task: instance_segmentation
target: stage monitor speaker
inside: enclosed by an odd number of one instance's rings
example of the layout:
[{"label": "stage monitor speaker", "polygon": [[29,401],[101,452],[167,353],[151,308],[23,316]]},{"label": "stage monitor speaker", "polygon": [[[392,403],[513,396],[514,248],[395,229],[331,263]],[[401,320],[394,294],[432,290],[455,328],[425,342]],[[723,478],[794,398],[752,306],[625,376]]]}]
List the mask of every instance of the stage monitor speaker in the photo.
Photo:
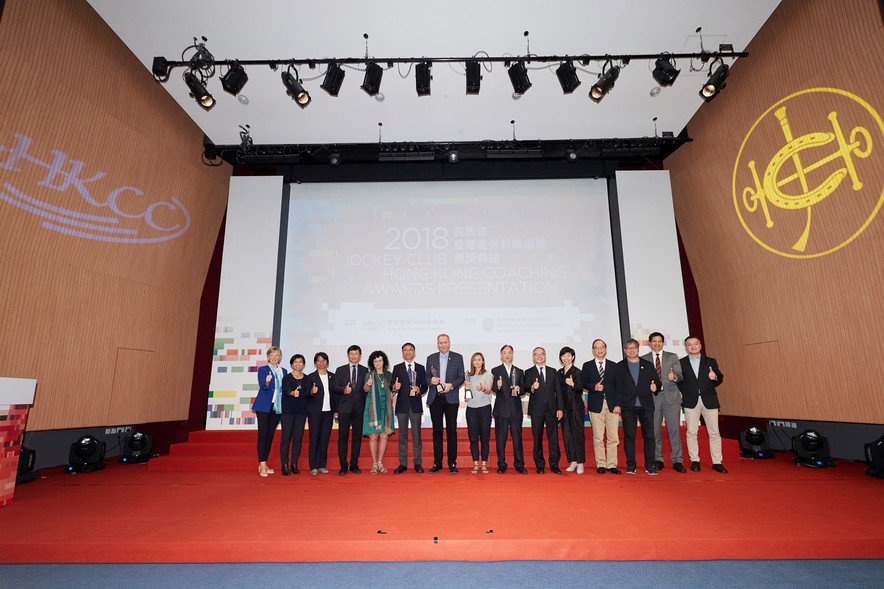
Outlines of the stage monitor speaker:
[{"label": "stage monitor speaker", "polygon": [[36,457],[36,451],[23,446],[21,448],[17,471],[16,481],[16,485],[32,482],[35,478],[33,473]]},{"label": "stage monitor speaker", "polygon": [[865,471],[866,476],[880,478],[884,479],[884,435],[877,440],[864,445],[866,463],[868,467]]},{"label": "stage monitor speaker", "polygon": [[792,447],[794,454],[793,463],[800,466],[815,468],[829,468],[835,466],[834,460],[831,460],[828,440],[823,436],[814,430],[807,429],[800,434],[792,438]]},{"label": "stage monitor speaker", "polygon": [[86,473],[96,471],[104,468],[104,460],[106,448],[106,443],[97,439],[94,436],[88,435],[82,437],[71,445],[69,456],[69,465],[65,470],[70,473]]},{"label": "stage monitor speaker", "polygon": [[152,444],[152,438],[147,434],[135,431],[129,434],[123,442],[122,453],[118,462],[128,464],[136,464],[148,462],[151,456]]},{"label": "stage monitor speaker", "polygon": [[741,457],[753,459],[766,459],[774,457],[774,452],[770,449],[770,445],[765,432],[757,426],[753,425],[740,433],[739,445]]}]

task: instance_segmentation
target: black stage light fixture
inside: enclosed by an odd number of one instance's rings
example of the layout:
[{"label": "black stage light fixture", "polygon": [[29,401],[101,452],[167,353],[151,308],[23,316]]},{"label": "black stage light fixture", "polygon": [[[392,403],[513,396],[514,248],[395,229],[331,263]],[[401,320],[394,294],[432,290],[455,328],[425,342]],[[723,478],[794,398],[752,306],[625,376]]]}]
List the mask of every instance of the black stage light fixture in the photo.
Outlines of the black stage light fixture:
[{"label": "black stage light fixture", "polygon": [[321,84],[320,87],[332,96],[337,97],[345,76],[345,72],[341,67],[334,63],[328,64],[328,66],[324,80]]},{"label": "black stage light fixture", "polygon": [[531,88],[532,84],[529,80],[525,64],[521,61],[517,61],[509,67],[508,72],[513,89],[515,94],[521,95]]},{"label": "black stage light fixture", "polygon": [[190,94],[202,108],[208,111],[215,105],[215,101],[212,95],[209,93],[204,84],[193,72],[189,71],[184,73],[184,79],[186,84],[190,90]]},{"label": "black stage light fixture", "polygon": [[370,96],[376,96],[379,92],[383,74],[383,68],[374,62],[369,62],[366,66],[365,74],[363,83],[360,87]]},{"label": "black stage light fixture", "polygon": [[286,93],[295,101],[297,105],[303,109],[311,102],[311,98],[309,94],[304,88],[296,76],[291,74],[289,71],[285,71],[281,75],[282,82],[286,88]]},{"label": "black stage light fixture", "polygon": [[150,436],[142,432],[135,431],[128,434],[123,443],[122,451],[119,463],[135,464],[148,462],[151,456],[152,444],[152,440]]},{"label": "black stage light fixture", "polygon": [[864,471],[867,476],[884,479],[884,435],[878,440],[865,444],[864,448],[866,461],[868,468]]},{"label": "black stage light fixture", "polygon": [[681,70],[676,69],[670,53],[662,53],[655,62],[655,66],[652,72],[653,79],[661,86],[670,86],[674,83]]},{"label": "black stage light fixture", "polygon": [[620,70],[620,66],[612,65],[609,60],[603,67],[603,71],[599,76],[598,80],[592,87],[589,93],[589,98],[595,102],[598,103],[610,92],[619,76]]},{"label": "black stage light fixture", "polygon": [[[729,66],[725,64],[720,59],[713,62],[710,66],[710,75],[708,79],[701,89],[699,95],[707,102],[715,98],[722,89],[726,87],[726,80],[729,74]],[[720,63],[713,73],[712,68],[716,63]]]},{"label": "black stage light fixture", "polygon": [[237,96],[249,79],[243,67],[239,63],[235,63],[221,78],[221,83],[224,90],[234,96]]},{"label": "black stage light fixture", "polygon": [[20,455],[17,470],[16,485],[24,484],[33,481],[35,478],[33,473],[36,457],[36,452],[33,450],[23,446],[20,449]]},{"label": "black stage light fixture", "polygon": [[577,161],[578,157],[578,154],[576,150],[572,149],[567,149],[565,153],[565,157],[566,161],[572,162]]},{"label": "black stage light fixture", "polygon": [[560,84],[562,88],[563,93],[567,94],[571,94],[581,83],[577,76],[575,67],[572,60],[568,60],[561,63],[556,72]]},{"label": "black stage light fixture", "polygon": [[417,64],[415,69],[416,73],[415,80],[417,96],[427,96],[431,94],[431,83],[432,79],[431,70],[431,62],[422,62]]},{"label": "black stage light fixture", "polygon": [[478,95],[480,91],[480,87],[482,78],[481,71],[481,66],[478,60],[469,60],[465,62],[466,76],[466,95]]},{"label": "black stage light fixture", "polygon": [[758,427],[753,425],[741,432],[739,441],[740,453],[742,457],[754,459],[762,459],[773,458],[774,454],[767,439],[766,433]]},{"label": "black stage light fixture", "polygon": [[457,150],[450,150],[447,154],[447,161],[452,164],[455,164],[459,162],[459,154]]},{"label": "black stage light fixture", "polygon": [[793,463],[800,466],[804,466],[814,468],[829,468],[835,466],[834,460],[830,458],[829,444],[826,438],[814,430],[807,429],[800,434],[792,438],[792,447],[794,454]]},{"label": "black stage light fixture", "polygon": [[152,67],[152,72],[156,80],[160,82],[166,82],[170,78],[171,66],[165,58],[157,55],[153,60]]},{"label": "black stage light fixture", "polygon": [[328,162],[331,166],[339,166],[341,163],[341,156],[339,152],[333,152],[329,155]]},{"label": "black stage light fixture", "polygon": [[92,435],[87,435],[80,438],[75,442],[71,446],[69,454],[69,465],[65,470],[70,473],[86,473],[105,468],[104,467],[103,461],[105,456],[106,446],[105,442],[100,441]]}]

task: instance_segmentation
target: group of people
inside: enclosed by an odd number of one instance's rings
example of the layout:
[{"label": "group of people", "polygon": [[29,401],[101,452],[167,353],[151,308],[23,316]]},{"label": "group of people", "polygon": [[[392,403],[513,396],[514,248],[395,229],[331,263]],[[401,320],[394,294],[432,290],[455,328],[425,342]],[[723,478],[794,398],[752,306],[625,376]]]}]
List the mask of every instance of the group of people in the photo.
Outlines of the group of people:
[{"label": "group of people", "polygon": [[513,365],[513,347],[505,344],[500,351],[501,364],[488,371],[483,353],[475,352],[465,367],[463,356],[451,350],[451,340],[445,333],[437,336],[437,352],[428,356],[424,365],[415,361],[415,345],[407,342],[401,348],[403,361],[392,368],[384,351],[371,352],[367,367],[361,364],[362,350],[357,344],[347,348],[348,362],[330,373],[328,356],[324,351],[314,354],[314,372],[305,375],[306,358],[298,353],[290,358],[291,372],[281,366],[282,352],[277,346],[267,350],[267,364],[257,370],[259,390],[252,407],[258,424],[258,472],[263,478],[275,472],[267,463],[275,430],[281,424],[280,458],[282,475],[299,474],[298,466],[305,423],[309,424],[309,474],[329,474],[327,456],[332,424],[337,417],[339,475],[360,474],[359,461],[363,437],[367,435],[373,474],[389,472],[383,464],[389,437],[399,427],[397,475],[407,471],[410,428],[414,471],[423,474],[421,428],[424,398],[431,414],[434,463],[428,472],[457,471],[457,416],[462,386],[466,403],[466,419],[474,474],[489,472],[490,432],[494,419],[498,475],[508,471],[506,446],[510,437],[515,472],[528,475],[522,444],[523,398],[527,395],[533,442],[533,460],[536,472],[562,474],[558,432],[561,425],[568,472],[585,473],[585,414],[589,411],[597,474],[622,474],[618,467],[619,425],[622,419],[627,474],[636,474],[635,437],[641,423],[645,473],[654,476],[664,467],[662,425],[666,420],[672,469],[685,474],[679,425],[682,407],[685,415],[687,448],[692,472],[701,470],[697,435],[701,415],[707,427],[713,471],[728,473],[722,462],[716,387],[724,380],[716,360],[702,354],[702,341],[693,335],[685,339],[686,357],[663,351],[664,336],[656,331],[649,336],[651,352],[639,358],[639,342],[631,338],[625,344],[622,362],[607,360],[607,343],[597,338],[592,344],[593,358],[577,369],[575,350],[566,346],[559,351],[560,369],[548,366],[545,348],[534,348],[532,366],[525,371]]}]

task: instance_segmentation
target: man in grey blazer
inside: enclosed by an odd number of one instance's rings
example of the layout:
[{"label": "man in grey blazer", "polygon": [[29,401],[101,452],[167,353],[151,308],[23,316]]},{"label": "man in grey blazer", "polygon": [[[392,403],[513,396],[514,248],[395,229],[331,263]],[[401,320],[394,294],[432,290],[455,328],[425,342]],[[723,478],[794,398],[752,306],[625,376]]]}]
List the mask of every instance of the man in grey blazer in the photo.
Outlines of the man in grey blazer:
[{"label": "man in grey blazer", "polygon": [[683,459],[680,432],[680,423],[682,396],[677,383],[683,380],[681,364],[677,355],[670,352],[663,351],[664,337],[660,332],[652,332],[649,337],[649,344],[652,351],[641,357],[654,365],[658,377],[662,382],[662,391],[654,397],[655,408],[654,419],[655,453],[655,467],[658,471],[664,468],[663,455],[662,422],[665,417],[670,446],[673,469],[681,474],[687,472],[682,463]]},{"label": "man in grey blazer", "polygon": [[426,382],[428,389],[427,404],[430,410],[433,435],[434,464],[428,473],[433,474],[443,470],[443,428],[447,439],[448,468],[453,475],[459,472],[456,465],[457,453],[457,415],[459,404],[459,391],[465,380],[463,357],[459,354],[450,350],[450,337],[441,333],[437,338],[437,347],[439,351],[427,357],[426,366]]}]

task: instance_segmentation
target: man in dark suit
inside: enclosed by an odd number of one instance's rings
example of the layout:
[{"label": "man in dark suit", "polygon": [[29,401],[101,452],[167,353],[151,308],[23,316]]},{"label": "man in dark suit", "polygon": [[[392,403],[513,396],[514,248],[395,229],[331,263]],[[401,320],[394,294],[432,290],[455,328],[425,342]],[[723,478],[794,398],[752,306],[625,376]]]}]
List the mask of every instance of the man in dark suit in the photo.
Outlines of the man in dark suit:
[{"label": "man in dark suit", "polygon": [[606,359],[607,347],[603,340],[597,338],[592,344],[593,359],[584,363],[581,373],[583,388],[588,392],[587,407],[590,417],[597,472],[601,474],[609,473],[619,475],[617,449],[619,445],[619,426],[620,416],[613,412],[616,402],[613,384],[617,364]]},{"label": "man in dark suit", "polygon": [[426,364],[426,380],[428,388],[427,403],[430,409],[433,433],[434,466],[430,469],[430,473],[442,471],[443,449],[443,418],[447,441],[448,463],[450,472],[454,474],[458,472],[456,465],[457,455],[457,415],[459,404],[459,390],[465,380],[464,363],[461,355],[450,351],[450,337],[441,333],[437,338],[437,347],[439,352],[428,356]]},{"label": "man in dark suit", "polygon": [[718,416],[720,405],[715,388],[722,382],[723,376],[715,359],[701,354],[702,343],[698,337],[690,336],[684,340],[688,355],[680,359],[683,376],[681,387],[686,423],[686,442],[691,463],[691,471],[700,471],[699,451],[697,436],[701,415],[706,424],[713,467],[716,472],[724,474],[728,472],[722,463],[721,439],[718,426]]},{"label": "man in dark suit", "polygon": [[414,470],[418,473],[423,473],[422,460],[421,421],[423,415],[422,404],[422,397],[427,391],[425,367],[414,361],[415,355],[415,346],[411,343],[405,343],[402,347],[402,354],[404,362],[397,364],[392,371],[392,388],[396,396],[395,413],[397,417],[400,437],[398,443],[399,466],[394,470],[394,474],[401,474],[407,470],[408,442],[408,430],[410,424],[412,437]]},{"label": "man in dark suit", "polygon": [[524,375],[523,371],[512,364],[513,348],[509,345],[505,345],[501,348],[500,355],[502,364],[492,369],[492,393],[496,395],[494,406],[492,413],[495,420],[495,428],[496,448],[498,460],[498,474],[506,473],[507,465],[505,454],[507,438],[511,433],[514,458],[514,468],[521,474],[527,474],[524,464],[524,457],[522,439],[522,423],[523,419],[522,398],[527,392],[522,386]]},{"label": "man in dark suit", "polygon": [[662,383],[657,377],[654,365],[638,357],[639,343],[634,339],[628,339],[624,348],[625,359],[617,364],[615,369],[614,386],[616,397],[614,412],[622,416],[624,435],[624,446],[627,462],[627,474],[636,474],[635,439],[638,422],[640,419],[643,439],[644,461],[646,473],[656,477],[657,471],[654,465],[655,440],[653,430],[654,406],[654,397],[660,389]]},{"label": "man in dark suit", "polygon": [[549,449],[549,462],[551,471],[556,474],[563,474],[559,468],[560,452],[558,441],[558,422],[563,416],[564,410],[561,386],[555,369],[546,366],[546,356],[544,348],[538,347],[533,350],[534,365],[524,372],[524,384],[529,390],[530,398],[528,408],[528,412],[532,422],[533,448],[533,457],[538,475],[545,473],[545,462],[543,454],[543,430],[546,426]]},{"label": "man in dark suit", "polygon": [[663,455],[662,422],[665,418],[671,453],[671,459],[673,468],[676,472],[683,473],[687,472],[683,464],[680,430],[681,404],[681,394],[677,385],[682,379],[682,369],[677,355],[671,352],[663,351],[664,337],[661,332],[652,332],[649,337],[649,344],[651,352],[641,357],[654,365],[657,376],[662,382],[662,388],[654,398],[655,405],[654,424],[655,448],[655,467],[658,471],[664,468]]},{"label": "man in dark suit", "polygon": [[[348,471],[357,474],[361,473],[358,464],[361,446],[363,430],[363,418],[366,395],[363,386],[368,371],[366,367],[359,364],[361,357],[361,347],[357,345],[352,345],[347,349],[348,363],[337,368],[334,374],[332,389],[339,424],[338,435],[338,453],[340,465],[339,475],[346,475]],[[348,446],[352,429],[352,445],[350,449],[350,458],[348,463]]]}]

